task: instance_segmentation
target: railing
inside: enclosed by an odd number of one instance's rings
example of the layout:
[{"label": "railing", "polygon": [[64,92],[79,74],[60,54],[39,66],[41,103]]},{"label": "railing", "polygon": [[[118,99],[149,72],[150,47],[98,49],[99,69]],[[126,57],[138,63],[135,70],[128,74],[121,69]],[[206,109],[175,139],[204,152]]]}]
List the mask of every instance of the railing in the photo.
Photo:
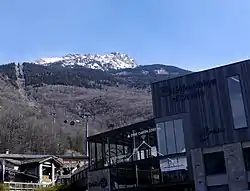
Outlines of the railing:
[{"label": "railing", "polygon": [[32,183],[16,182],[4,182],[4,184],[8,186],[10,191],[33,191],[37,189],[38,188],[45,187],[49,187],[52,185],[50,184],[46,184]]}]

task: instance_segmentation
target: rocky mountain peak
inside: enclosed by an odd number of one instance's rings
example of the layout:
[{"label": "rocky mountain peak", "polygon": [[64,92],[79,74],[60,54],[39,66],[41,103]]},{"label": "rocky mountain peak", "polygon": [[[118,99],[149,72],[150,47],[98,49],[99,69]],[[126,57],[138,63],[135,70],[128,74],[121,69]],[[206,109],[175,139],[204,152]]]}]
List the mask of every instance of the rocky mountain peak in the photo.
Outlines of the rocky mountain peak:
[{"label": "rocky mountain peak", "polygon": [[117,52],[112,52],[108,54],[68,54],[64,56],[60,57],[56,57],[42,58],[34,62],[39,65],[44,65],[46,66],[56,64],[60,64],[60,65],[69,67],[80,66],[93,69],[97,69],[105,71],[112,69],[118,70],[119,69],[133,68],[137,67],[136,61],[126,54],[124,54]]}]

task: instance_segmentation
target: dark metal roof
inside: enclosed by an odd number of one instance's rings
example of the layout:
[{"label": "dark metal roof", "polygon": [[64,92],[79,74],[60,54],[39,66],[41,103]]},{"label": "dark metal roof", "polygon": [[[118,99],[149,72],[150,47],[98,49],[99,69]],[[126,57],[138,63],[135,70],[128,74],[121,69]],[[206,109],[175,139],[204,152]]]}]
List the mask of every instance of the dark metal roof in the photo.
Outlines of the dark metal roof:
[{"label": "dark metal roof", "polygon": [[15,159],[29,159],[42,158],[49,157],[53,155],[37,155],[21,154],[0,154],[0,158],[4,158]]},{"label": "dark metal roof", "polygon": [[0,154],[0,158],[17,159],[21,160],[32,159],[39,159],[49,157],[55,156],[63,159],[88,159],[88,157],[84,155],[79,155],[74,153],[72,154],[56,155],[37,155],[21,154]]},{"label": "dark metal roof", "polygon": [[84,155],[76,155],[74,154],[70,155],[72,154],[68,154],[66,155],[57,155],[57,157],[64,159],[88,159],[88,157]]},{"label": "dark metal roof", "polygon": [[22,164],[26,164],[37,163],[42,163],[49,160],[53,160],[55,163],[56,164],[59,166],[63,166],[62,160],[61,162],[59,159],[60,158],[56,158],[52,156],[48,157],[42,158],[33,159],[22,161]]},{"label": "dark metal roof", "polygon": [[4,160],[16,165],[21,165],[21,161],[12,159],[4,159]]},{"label": "dark metal roof", "polygon": [[50,155],[35,155],[11,154],[0,154],[0,159],[2,159],[14,164],[18,165],[34,163],[40,163],[51,159],[55,161],[55,163],[61,166],[63,165],[62,160],[61,162],[60,158]]},{"label": "dark metal roof", "polygon": [[126,126],[118,128],[113,130],[107,131],[106,132],[94,135],[87,138],[89,142],[90,141],[96,141],[94,142],[104,141],[104,139],[108,137],[111,138],[118,140],[119,140],[121,134],[130,133],[134,130],[136,131],[145,130],[151,128],[155,126],[154,119],[151,119],[147,120],[136,123]]}]

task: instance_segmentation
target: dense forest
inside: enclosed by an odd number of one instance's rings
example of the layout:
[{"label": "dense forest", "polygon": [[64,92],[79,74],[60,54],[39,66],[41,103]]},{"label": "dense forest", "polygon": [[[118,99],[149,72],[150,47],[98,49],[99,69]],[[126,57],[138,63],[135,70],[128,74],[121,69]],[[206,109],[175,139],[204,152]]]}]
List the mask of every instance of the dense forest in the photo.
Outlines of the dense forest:
[{"label": "dense forest", "polygon": [[[172,66],[157,65],[141,66],[136,68],[130,69],[125,69],[106,71],[99,70],[95,69],[91,69],[79,66],[69,67],[62,67],[60,63],[49,66],[45,66],[28,63],[24,63],[24,68],[26,83],[27,86],[32,85],[36,85],[38,86],[43,84],[58,85],[70,85],[89,88],[100,88],[103,86],[112,86],[125,85],[131,88],[148,88],[152,82],[162,80],[180,75],[186,74],[188,71]],[[154,71],[160,69],[165,69],[170,72],[160,75],[154,72]]]}]

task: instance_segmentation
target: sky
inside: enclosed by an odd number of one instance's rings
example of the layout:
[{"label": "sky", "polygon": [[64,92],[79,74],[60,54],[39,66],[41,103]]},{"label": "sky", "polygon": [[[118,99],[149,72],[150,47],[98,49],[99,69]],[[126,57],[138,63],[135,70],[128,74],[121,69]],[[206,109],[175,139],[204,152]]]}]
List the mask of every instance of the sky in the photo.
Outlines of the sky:
[{"label": "sky", "polygon": [[152,64],[161,64],[172,65],[194,71],[206,69],[250,58],[250,0],[244,0],[0,0],[0,63],[30,61],[45,57],[62,56],[69,53],[98,53],[103,54],[116,51],[127,54],[134,58],[139,65]]}]

